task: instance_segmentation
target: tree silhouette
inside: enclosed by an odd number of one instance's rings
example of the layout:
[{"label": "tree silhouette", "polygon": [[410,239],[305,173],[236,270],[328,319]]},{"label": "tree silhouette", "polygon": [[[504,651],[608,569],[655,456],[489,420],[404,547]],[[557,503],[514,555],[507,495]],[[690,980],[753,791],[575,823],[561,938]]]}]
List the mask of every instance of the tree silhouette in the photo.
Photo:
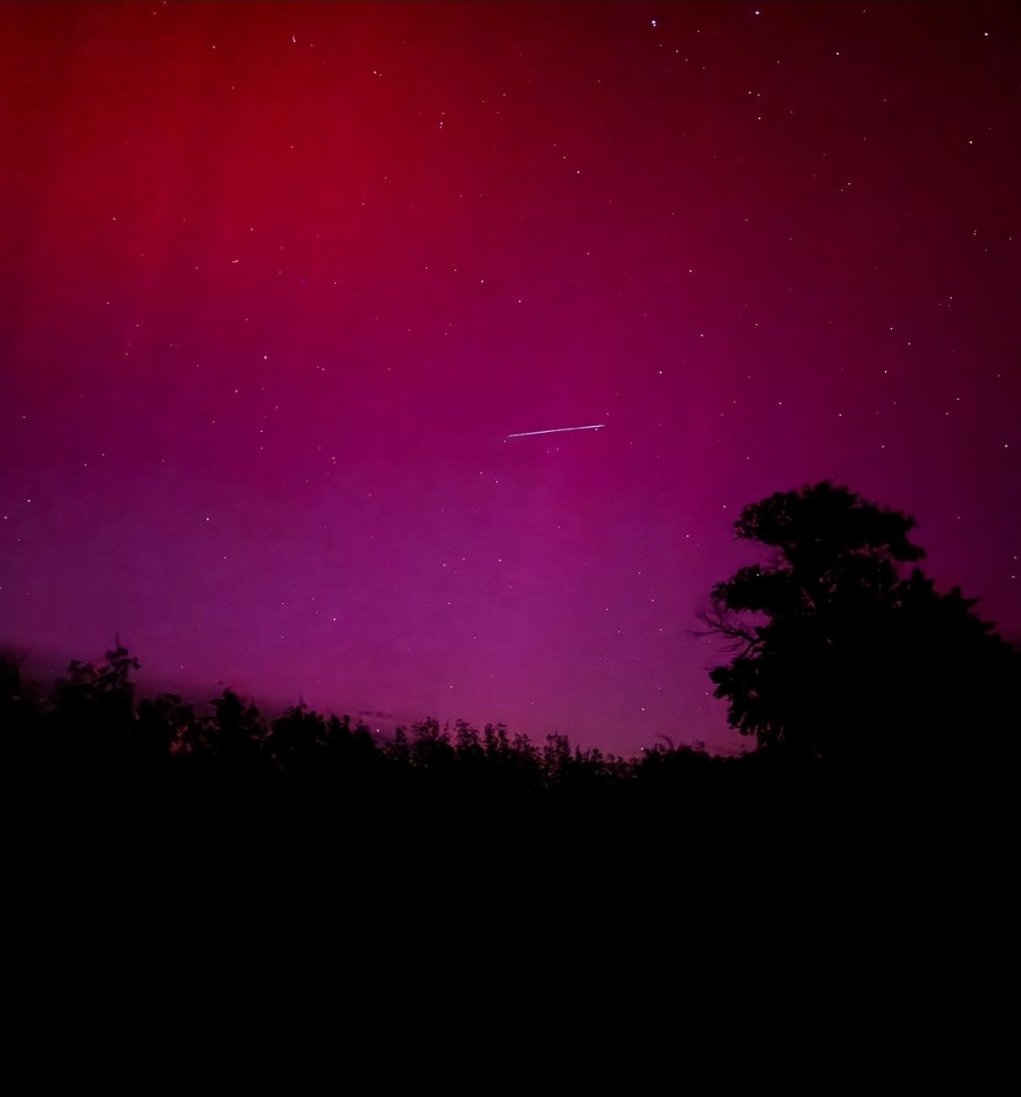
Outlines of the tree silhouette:
[{"label": "tree silhouette", "polygon": [[215,712],[215,731],[211,739],[210,750],[222,769],[240,777],[249,777],[266,772],[268,759],[264,749],[267,733],[266,723],[258,709],[253,703],[244,700],[235,692],[229,688],[211,702]]},{"label": "tree silhouette", "polygon": [[779,747],[836,761],[869,758],[876,762],[909,757],[924,746],[929,755],[959,749],[963,733],[976,728],[988,735],[997,733],[1018,667],[1018,654],[970,611],[976,601],[963,598],[957,588],[943,596],[917,568],[903,579],[900,566],[923,558],[924,551],[908,539],[915,520],[867,501],[845,488],[822,482],[796,492],[778,493],[745,508],[734,526],[738,536],[776,549],[772,564],[747,566],[711,591],[712,610],[702,616],[711,631],[731,641],[732,662],[710,670],[716,696],[729,701],[729,722],[743,734],[756,736],[760,746]]},{"label": "tree silhouette", "polygon": [[130,679],[131,672],[139,668],[138,660],[131,655],[117,637],[113,648],[105,653],[105,661],[96,664],[74,660],[69,665],[66,676],[55,683],[52,700],[54,733],[51,749],[55,748],[53,762],[70,779],[84,781],[87,773],[93,778],[115,779],[132,747],[134,731],[134,686]]}]

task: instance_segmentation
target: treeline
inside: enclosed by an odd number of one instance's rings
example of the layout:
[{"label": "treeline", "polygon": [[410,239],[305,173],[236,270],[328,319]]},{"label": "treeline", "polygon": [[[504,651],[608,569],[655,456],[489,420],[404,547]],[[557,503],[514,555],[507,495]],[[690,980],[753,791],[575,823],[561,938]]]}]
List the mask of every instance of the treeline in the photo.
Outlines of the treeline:
[{"label": "treeline", "polygon": [[431,718],[382,738],[346,716],[323,715],[300,704],[271,719],[230,689],[213,701],[210,715],[170,693],[136,700],[132,674],[140,664],[119,641],[97,664],[74,662],[49,691],[31,687],[11,661],[0,661],[0,724],[7,791],[96,806],[129,798],[202,810],[280,804],[299,812],[351,812],[351,820],[427,818],[448,810],[458,817],[508,822],[552,818],[669,821],[674,818],[748,821],[789,816],[803,829],[812,812],[842,811],[864,819],[877,803],[941,805],[962,816],[1012,802],[1021,657],[955,588],[945,595],[917,568],[902,570],[925,554],[907,538],[915,522],[825,482],[795,492],[779,493],[746,508],[735,525],[737,535],[775,550],[772,563],[746,567],[711,591],[712,610],[702,618],[729,651],[730,661],[709,671],[733,727],[757,746],[744,755],[724,759],[692,747],[655,746],[630,759],[577,746],[555,733],[537,743],[500,725],[441,724]]},{"label": "treeline", "polygon": [[100,663],[72,662],[67,673],[46,692],[29,684],[12,661],[0,661],[0,719],[4,728],[6,772],[18,782],[109,796],[120,793],[146,794],[154,789],[237,796],[293,793],[339,804],[395,806],[413,804],[455,805],[486,810],[513,807],[581,808],[676,802],[679,796],[709,795],[750,780],[802,780],[800,768],[769,751],[728,758],[713,756],[701,748],[654,746],[631,759],[571,744],[566,736],[552,733],[539,743],[500,724],[477,728],[462,720],[448,727],[431,718],[381,737],[348,716],[323,715],[299,703],[272,719],[229,688],[212,702],[212,712],[205,715],[174,693],[136,700],[131,674],[139,663],[119,642]]},{"label": "treeline", "polygon": [[193,895],[196,885],[221,894],[241,877],[286,890],[299,875],[335,893],[356,894],[363,905],[371,881],[373,904],[406,887],[433,896],[441,879],[448,899],[483,886],[521,896],[597,888],[627,895],[655,880],[662,886],[722,874],[735,887],[745,873],[810,874],[862,847],[899,878],[907,864],[943,871],[948,862],[984,865],[1012,830],[1014,768],[1000,749],[975,750],[969,728],[962,728],[959,752],[889,752],[878,739],[851,767],[778,743],[726,758],[697,747],[656,745],[630,759],[575,745],[557,733],[536,742],[499,724],[476,728],[461,720],[446,728],[431,718],[383,737],[348,717],[320,714],[300,703],[272,718],[228,688],[202,713],[175,693],[137,699],[131,674],[139,664],[120,643],[96,664],[76,662],[48,691],[31,686],[11,661],[0,661],[0,788],[29,877],[67,874],[84,890],[94,889],[98,871],[115,888],[141,874]]}]

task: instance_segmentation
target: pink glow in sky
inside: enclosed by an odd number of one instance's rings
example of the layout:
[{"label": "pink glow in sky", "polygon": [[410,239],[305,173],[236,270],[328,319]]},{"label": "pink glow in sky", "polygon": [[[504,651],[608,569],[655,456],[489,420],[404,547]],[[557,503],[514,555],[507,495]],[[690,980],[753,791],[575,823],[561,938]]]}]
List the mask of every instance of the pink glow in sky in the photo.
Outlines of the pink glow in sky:
[{"label": "pink glow in sky", "polygon": [[[705,672],[723,653],[691,635],[712,584],[759,555],[730,528],[744,503],[828,477],[917,518],[928,571],[943,588],[959,583],[1009,638],[1021,636],[1021,207],[1019,7],[1011,4],[163,4],[5,4],[0,11],[0,640],[56,672],[71,657],[97,657],[118,634],[143,663],[142,681],[205,699],[224,682],[263,701],[386,713],[389,720],[462,717],[630,753],[658,736],[735,745]],[[597,423],[602,429],[508,439],[508,435]]]}]

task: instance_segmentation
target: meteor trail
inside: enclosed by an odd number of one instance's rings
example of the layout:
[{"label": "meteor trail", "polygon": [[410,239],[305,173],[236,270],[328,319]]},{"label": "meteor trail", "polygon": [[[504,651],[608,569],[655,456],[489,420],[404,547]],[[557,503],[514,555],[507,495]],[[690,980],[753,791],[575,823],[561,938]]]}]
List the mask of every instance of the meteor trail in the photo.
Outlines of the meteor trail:
[{"label": "meteor trail", "polygon": [[564,428],[558,428],[536,431],[511,434],[507,436],[508,439],[555,433],[602,429],[606,425],[602,423],[592,425]]}]

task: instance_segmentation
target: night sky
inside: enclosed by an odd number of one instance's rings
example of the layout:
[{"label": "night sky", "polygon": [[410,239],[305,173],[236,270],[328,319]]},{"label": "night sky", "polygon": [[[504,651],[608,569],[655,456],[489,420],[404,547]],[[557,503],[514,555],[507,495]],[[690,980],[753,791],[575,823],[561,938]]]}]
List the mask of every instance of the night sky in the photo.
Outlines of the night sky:
[{"label": "night sky", "polygon": [[[726,655],[693,632],[712,585],[762,554],[730,528],[744,504],[827,477],[917,518],[926,570],[944,590],[958,583],[1009,638],[1021,638],[1021,156],[1021,8],[1011,3],[627,4],[3,4],[0,23],[0,641],[52,676],[72,657],[97,658],[119,637],[143,663],[140,685],[205,700],[229,685],[271,707],[297,701],[366,717],[376,727],[426,717],[501,722],[537,738],[557,729],[582,744],[631,753],[660,736],[736,747],[705,671]],[[603,429],[508,439],[511,434],[596,424]]]}]

